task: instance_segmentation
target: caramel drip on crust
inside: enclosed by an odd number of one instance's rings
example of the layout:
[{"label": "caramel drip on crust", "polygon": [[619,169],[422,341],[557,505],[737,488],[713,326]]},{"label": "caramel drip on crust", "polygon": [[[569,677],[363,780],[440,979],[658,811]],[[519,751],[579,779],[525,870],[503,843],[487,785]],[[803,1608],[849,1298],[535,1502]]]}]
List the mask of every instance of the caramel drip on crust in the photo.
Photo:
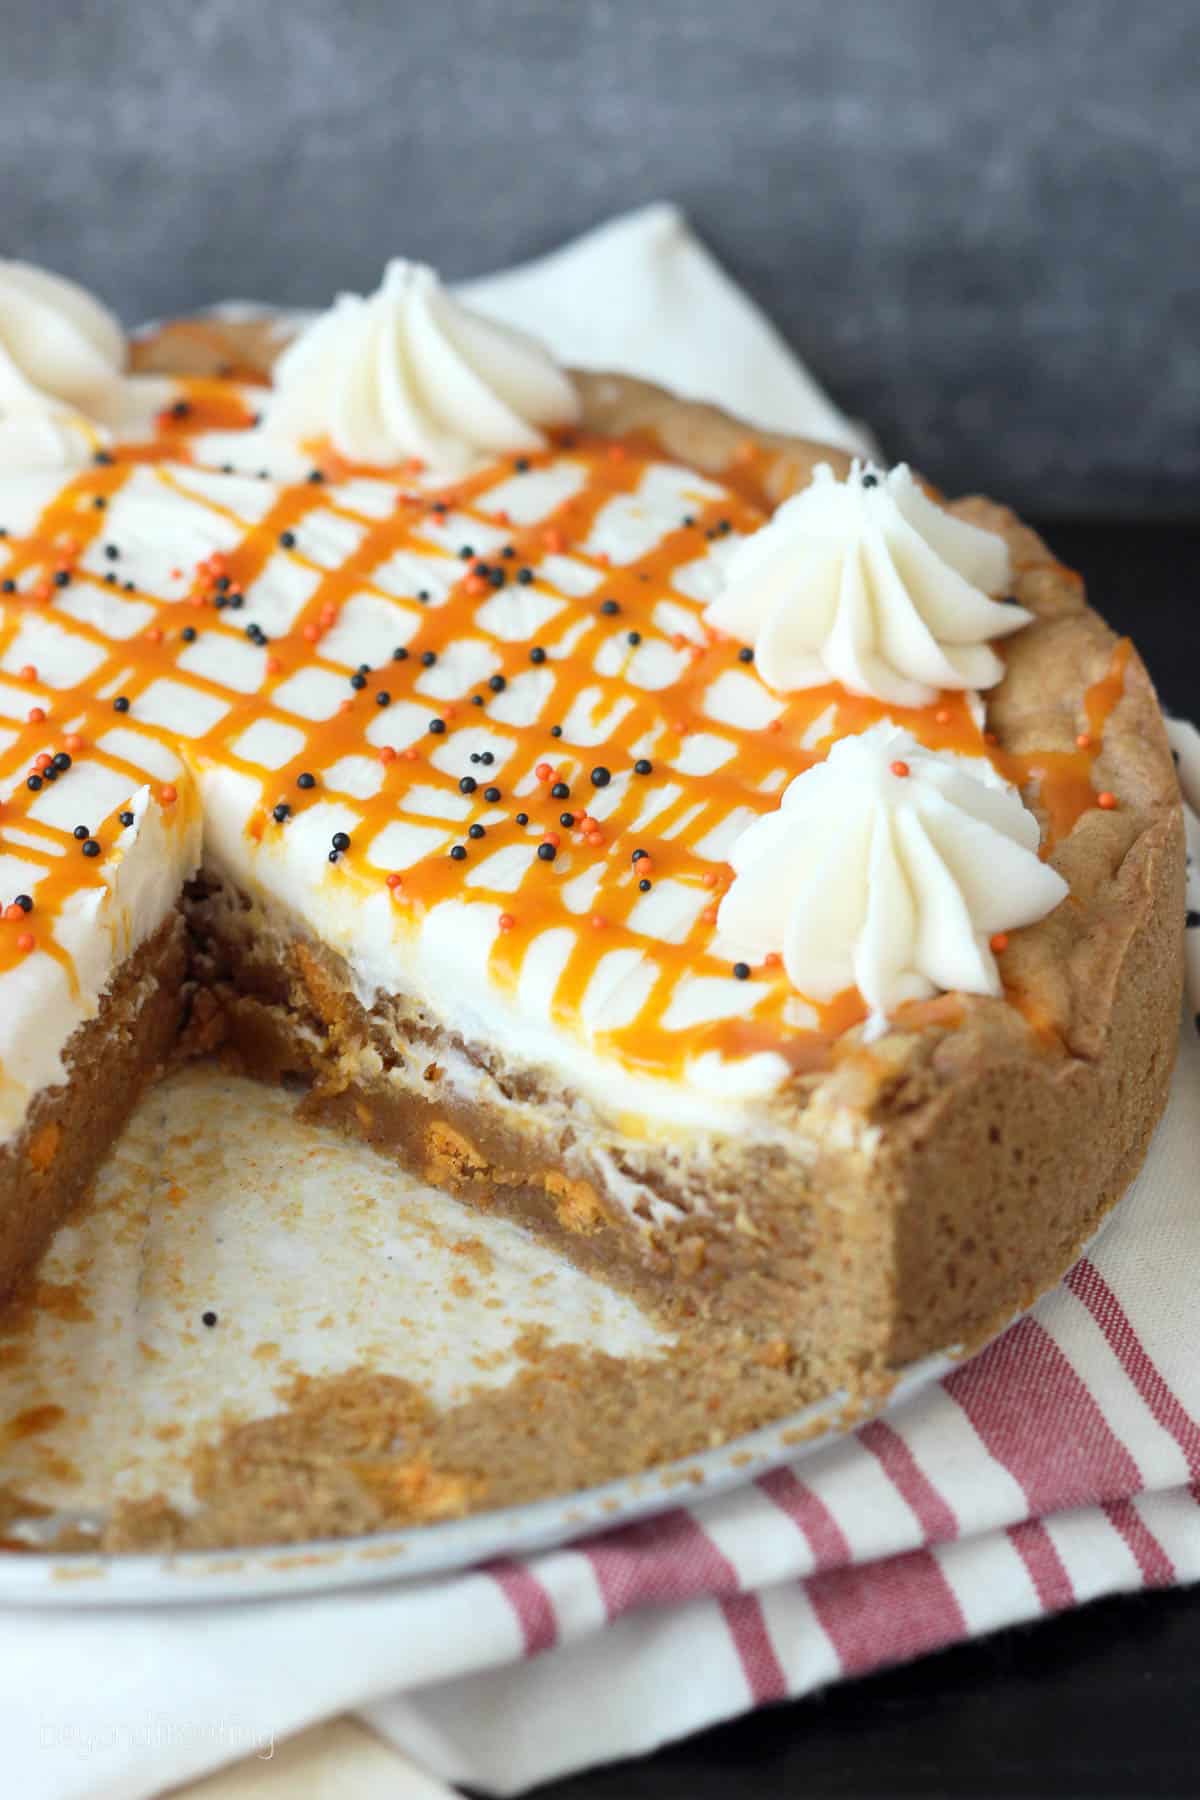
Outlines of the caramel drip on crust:
[{"label": "caramel drip on crust", "polygon": [[[325,875],[363,898],[388,887],[398,934],[446,900],[486,902],[499,922],[487,962],[494,981],[516,990],[533,944],[565,926],[552,1017],[640,1071],[670,1078],[706,1049],[734,1058],[769,1049],[798,1071],[826,1066],[833,1043],[866,1013],[853,989],[821,1007],[797,996],[774,957],[743,980],[744,1012],[689,1026],[671,1018],[684,979],[732,973],[714,951],[716,908],[733,875],[724,857],[739,827],[774,807],[791,778],[824,758],[833,742],[889,716],[930,748],[989,758],[1008,779],[1041,798],[1050,850],[1097,799],[1090,777],[1106,720],[1122,693],[1128,646],[1119,646],[1109,674],[1086,695],[1087,730],[1074,752],[1013,757],[977,728],[963,694],[943,693],[929,706],[910,710],[851,695],[836,684],[787,696],[767,690],[740,646],[708,629],[681,573],[724,537],[757,529],[759,472],[748,453],[721,492],[700,475],[677,525],[619,567],[596,549],[590,534],[606,508],[632,503],[660,454],[649,441],[566,434],[544,453],[501,460],[438,492],[421,485],[419,467],[351,469],[317,447],[312,477],[279,487],[262,516],[250,523],[234,507],[250,477],[192,487],[191,436],[250,424],[246,397],[218,379],[178,383],[181,400],[161,416],[153,443],[120,450],[64,485],[27,539],[8,538],[1,575],[16,586],[0,603],[0,659],[33,612],[91,649],[97,665],[73,688],[28,679],[34,716],[0,757],[0,846],[45,870],[29,922],[39,948],[64,960],[51,926],[70,895],[101,883],[120,817],[85,821],[103,854],[87,862],[67,837],[28,820],[27,770],[69,740],[140,789],[147,773],[96,746],[121,717],[174,752],[195,778],[218,766],[250,777],[262,793],[247,829],[261,843],[317,803],[342,802],[356,821]],[[172,594],[124,591],[120,554],[104,569],[109,514],[136,480],[188,497],[229,546],[171,574]],[[398,621],[393,652],[359,669],[340,656],[336,632],[349,607],[390,605]],[[182,683],[222,713],[200,736],[138,716],[138,700],[161,679]],[[534,524],[514,523],[495,497],[500,487],[549,468],[572,471],[577,488]],[[59,605],[89,584],[146,608],[138,635],[119,640]],[[399,817],[437,834],[430,852],[389,875],[369,854],[376,835]],[[639,995],[627,1024],[590,1032],[587,996],[603,959],[608,972]],[[238,749],[246,730],[267,719],[301,734],[301,748],[273,770]],[[315,675],[340,696],[321,720],[299,715],[288,684]],[[279,557],[308,591],[273,628],[270,589]],[[29,952],[26,924],[0,915],[0,972]],[[226,657],[227,680],[191,664],[197,644]],[[151,783],[158,805],[197,805],[185,779],[179,790]],[[534,724],[514,723],[516,694],[538,711]],[[508,849],[503,881],[488,860]],[[455,688],[465,658],[476,678]],[[235,686],[233,660],[250,668]]]}]

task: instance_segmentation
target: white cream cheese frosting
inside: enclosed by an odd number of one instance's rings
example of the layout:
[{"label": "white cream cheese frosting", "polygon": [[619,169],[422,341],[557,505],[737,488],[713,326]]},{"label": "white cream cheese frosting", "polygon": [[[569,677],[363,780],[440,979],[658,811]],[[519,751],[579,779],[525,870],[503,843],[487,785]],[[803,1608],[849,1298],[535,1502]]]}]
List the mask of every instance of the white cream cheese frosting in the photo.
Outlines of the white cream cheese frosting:
[{"label": "white cream cheese frosting", "polygon": [[115,316],[81,286],[52,273],[18,261],[0,261],[0,473],[45,468],[69,468],[84,465],[117,434],[144,432],[172,389],[169,382],[126,375],[127,338]]},{"label": "white cream cheese frosting", "polygon": [[736,876],[721,904],[718,921],[723,937],[754,955],[780,954],[790,980],[805,996],[823,1002],[857,986],[877,1023],[903,1003],[948,990],[999,996],[1002,984],[989,940],[994,934],[1032,924],[1052,911],[1069,892],[1064,879],[1038,856],[1040,836],[1037,820],[1010,786],[966,771],[958,757],[927,751],[911,735],[884,722],[833,745],[826,760],[792,780],[777,811],[761,817],[742,834],[729,853]]},{"label": "white cream cheese frosting", "polygon": [[[98,867],[99,883],[72,894],[54,922],[53,943],[39,947],[0,977],[0,1146],[20,1129],[38,1091],[66,1080],[63,1052],[76,1029],[94,1015],[116,969],[160,926],[176,905],[183,883],[195,872],[200,860],[200,816],[179,764],[172,759],[181,788],[170,807],[161,805],[149,783],[125,798],[128,777],[116,776],[100,756],[79,758],[72,770],[70,817],[100,819],[120,793],[130,820]],[[45,789],[46,806],[25,848],[44,854],[23,857],[14,833],[0,849],[0,902],[24,892],[35,903],[29,917],[40,940],[46,929],[37,912],[38,886],[45,872],[44,852],[49,848],[57,857],[78,853],[79,847],[62,828],[52,808],[67,795],[64,781],[62,795],[55,789]]]},{"label": "white cream cheese frosting", "polygon": [[956,518],[929,499],[904,463],[887,472],[856,461],[844,481],[826,464],[819,465],[809,486],[785,502],[765,525],[740,544],[727,563],[722,590],[705,613],[708,624],[753,645],[759,675],[774,690],[785,693],[838,681],[852,692],[907,707],[926,705],[940,689],[987,689],[1001,680],[1005,666],[989,643],[1029,623],[1030,613],[989,597],[1007,593],[1012,574],[1008,549],[1002,538]]},{"label": "white cream cheese frosting", "polygon": [[568,377],[534,338],[476,314],[452,297],[429,266],[394,259],[386,268],[380,287],[368,297],[345,293],[297,337],[276,363],[264,431],[295,443],[325,438],[347,460],[380,467],[415,458],[446,474],[460,473],[484,456],[543,448],[545,428],[568,424],[578,417],[579,401]]}]

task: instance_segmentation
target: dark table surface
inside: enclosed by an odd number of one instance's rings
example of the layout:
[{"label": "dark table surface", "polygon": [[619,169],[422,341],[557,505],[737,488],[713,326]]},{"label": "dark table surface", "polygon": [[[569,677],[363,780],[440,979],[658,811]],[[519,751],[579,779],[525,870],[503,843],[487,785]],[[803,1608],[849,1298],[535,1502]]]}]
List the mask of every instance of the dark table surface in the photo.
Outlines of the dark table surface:
[{"label": "dark table surface", "polygon": [[[711,1800],[727,1796],[899,1800],[903,1796],[1039,1800],[1200,1796],[1200,1589],[1111,1598],[1033,1627],[1021,1627],[719,1727],[646,1758],[588,1772],[539,1790],[540,1800]],[[1085,575],[1091,600],[1115,628],[1135,638],[1167,709],[1186,716],[1200,716],[1200,525],[1113,526],[1048,521],[1039,527],[1058,554]]]}]

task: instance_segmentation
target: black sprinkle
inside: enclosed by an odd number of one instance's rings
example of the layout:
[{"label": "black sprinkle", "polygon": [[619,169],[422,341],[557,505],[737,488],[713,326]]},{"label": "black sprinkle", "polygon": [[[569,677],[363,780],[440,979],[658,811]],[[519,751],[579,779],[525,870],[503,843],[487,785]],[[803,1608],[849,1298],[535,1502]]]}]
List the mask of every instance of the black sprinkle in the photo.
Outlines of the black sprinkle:
[{"label": "black sprinkle", "polygon": [[637,848],[632,852],[631,861],[635,863],[646,858],[649,853],[643,848]]},{"label": "black sprinkle", "polygon": [[218,1322],[218,1314],[214,1311],[208,1310],[203,1313],[202,1318],[202,1322],[204,1326],[210,1328],[215,1327]]},{"label": "black sprinkle", "polygon": [[652,773],[653,766],[649,759],[641,758],[634,764],[634,772],[641,776],[646,776]]},{"label": "black sprinkle", "polygon": [[567,783],[559,781],[553,784],[550,790],[551,796],[557,799],[564,799],[569,798],[570,790]]},{"label": "black sprinkle", "polygon": [[475,778],[469,775],[465,775],[459,779],[459,790],[464,794],[470,794],[474,792],[478,785]]},{"label": "black sprinkle", "polygon": [[499,788],[495,786],[489,786],[484,791],[484,799],[490,804],[495,804],[499,802],[501,798],[501,792]]},{"label": "black sprinkle", "polygon": [[453,860],[460,861],[466,859],[467,853],[466,847],[460,844],[453,847],[450,852],[450,855]]},{"label": "black sprinkle", "polygon": [[494,755],[489,749],[479,753],[479,759],[480,763],[486,766],[494,765],[495,759]]},{"label": "black sprinkle", "polygon": [[753,661],[754,656],[754,652],[752,648],[748,646],[742,646],[738,652],[738,660],[743,663],[749,663]]},{"label": "black sprinkle", "polygon": [[279,802],[273,809],[273,817],[277,823],[283,824],[291,814],[291,807],[285,802]]},{"label": "black sprinkle", "polygon": [[33,910],[33,899],[27,894],[22,893],[14,896],[14,903],[22,909],[27,914]]},{"label": "black sprinkle", "polygon": [[0,584],[0,591],[7,593],[11,593],[16,591],[16,584],[14,580],[10,578],[5,578]]},{"label": "black sprinkle", "polygon": [[298,774],[296,781],[299,788],[306,790],[315,788],[316,784],[316,777],[311,773],[306,771]]},{"label": "black sprinkle", "polygon": [[560,816],[559,821],[561,825],[568,829],[573,828],[575,821],[574,814],[564,811]]},{"label": "black sprinkle", "polygon": [[321,470],[314,468],[308,474],[306,478],[307,482],[311,484],[319,484],[323,482],[325,478]]},{"label": "black sprinkle", "polygon": [[328,862],[335,865],[339,860],[339,852],[335,849],[331,849],[328,854]]},{"label": "black sprinkle", "polygon": [[184,641],[190,643],[196,640],[197,634],[195,627],[188,626],[183,628],[181,635]]},{"label": "black sprinkle", "polygon": [[605,767],[601,765],[592,769],[590,778],[593,785],[598,788],[606,787],[611,782],[611,772]]},{"label": "black sprinkle", "polygon": [[392,653],[392,660],[400,662],[407,660],[409,653],[406,647],[402,646],[397,646]]},{"label": "black sprinkle", "polygon": [[80,824],[73,828],[73,835],[76,840],[81,841],[87,839],[91,836],[90,828],[85,825]]},{"label": "black sprinkle", "polygon": [[876,476],[870,473],[864,473],[862,477],[862,484],[864,488],[872,488],[879,484]]},{"label": "black sprinkle", "polygon": [[67,587],[70,583],[71,577],[69,571],[61,570],[55,572],[54,579],[55,585],[61,588]]},{"label": "black sprinkle", "polygon": [[528,825],[528,814],[525,812],[518,812],[515,817],[515,822],[522,827]]},{"label": "black sprinkle", "polygon": [[627,635],[627,640],[631,645],[636,646],[642,642],[642,638],[641,633],[635,630],[631,630]]},{"label": "black sprinkle", "polygon": [[92,501],[93,508],[97,510],[102,510],[106,509],[108,502],[105,496],[100,495],[94,497]]},{"label": "black sprinkle", "polygon": [[522,473],[528,471],[530,467],[529,458],[521,457],[516,459],[514,466],[515,470]]},{"label": "black sprinkle", "polygon": [[72,766],[72,758],[68,753],[60,751],[53,756],[52,761],[52,766],[60,773],[64,772]]},{"label": "black sprinkle", "polygon": [[473,546],[465,545],[459,549],[458,555],[461,560],[469,560],[473,558],[474,554]]},{"label": "black sprinkle", "polygon": [[556,724],[550,728],[550,735],[555,738],[561,738],[562,734],[562,726]]},{"label": "black sprinkle", "polygon": [[471,703],[476,706],[482,707],[484,704],[484,696],[478,693],[471,696]]},{"label": "black sprinkle", "polygon": [[333,848],[341,852],[348,851],[351,847],[351,838],[345,831],[339,831],[334,833],[331,840]]},{"label": "black sprinkle", "polygon": [[539,665],[545,663],[547,654],[544,648],[535,645],[529,652],[530,661],[535,664]]},{"label": "black sprinkle", "polygon": [[421,654],[421,661],[424,667],[430,667],[437,663],[437,653],[429,648]]},{"label": "black sprinkle", "polygon": [[515,547],[510,544],[504,546],[500,552],[501,557],[507,560],[515,558],[516,554]]},{"label": "black sprinkle", "polygon": [[88,838],[81,846],[83,854],[92,859],[101,853],[101,846],[96,840]]},{"label": "black sprinkle", "polygon": [[126,828],[132,827],[135,816],[133,812],[127,810],[122,812],[118,815],[120,824]]},{"label": "black sprinkle", "polygon": [[551,862],[555,859],[557,852],[555,846],[549,843],[543,842],[537,847],[537,855],[539,859],[547,862]]},{"label": "black sprinkle", "polygon": [[279,534],[279,544],[286,549],[294,548],[296,541],[295,533],[290,530],[285,530]]},{"label": "black sprinkle", "polygon": [[389,692],[385,690],[381,690],[376,693],[375,698],[376,705],[382,708],[387,707],[391,702],[391,696]]},{"label": "black sprinkle", "polygon": [[535,579],[533,570],[526,566],[518,569],[516,578],[519,584],[526,585],[531,584]]},{"label": "black sprinkle", "polygon": [[744,980],[749,978],[751,973],[750,965],[744,962],[739,961],[734,964],[732,970],[734,977],[740,980]]},{"label": "black sprinkle", "polygon": [[35,792],[40,791],[43,785],[43,781],[41,775],[30,775],[27,779],[26,784],[28,789]]},{"label": "black sprinkle", "polygon": [[601,602],[600,608],[600,612],[607,616],[612,616],[618,614],[620,610],[619,604],[614,598],[607,598]]},{"label": "black sprinkle", "polygon": [[366,678],[363,674],[356,672],[350,678],[350,684],[353,689],[360,691],[367,686]]},{"label": "black sprinkle", "polygon": [[474,823],[468,829],[468,836],[473,839],[478,839],[482,838],[486,835],[484,826],[478,823]]},{"label": "black sprinkle", "polygon": [[119,548],[114,544],[110,543],[104,546],[104,554],[107,559],[112,560],[118,560],[120,553]]},{"label": "black sprinkle", "polygon": [[1188,909],[1185,916],[1185,925],[1187,929],[1194,929],[1200,926],[1200,912],[1192,909]]},{"label": "black sprinkle", "polygon": [[648,878],[642,878],[638,884],[639,890],[643,892],[650,891],[652,884]]},{"label": "black sprinkle", "polygon": [[441,735],[445,733],[446,729],[445,721],[441,718],[435,717],[429,721],[428,729],[431,734],[436,735]]},{"label": "black sprinkle", "polygon": [[503,691],[507,685],[506,679],[503,675],[495,674],[489,678],[488,685],[492,692],[498,693]]},{"label": "black sprinkle", "polygon": [[119,713],[125,713],[129,711],[130,707],[130,702],[127,696],[120,695],[114,698],[113,703],[114,710]]}]

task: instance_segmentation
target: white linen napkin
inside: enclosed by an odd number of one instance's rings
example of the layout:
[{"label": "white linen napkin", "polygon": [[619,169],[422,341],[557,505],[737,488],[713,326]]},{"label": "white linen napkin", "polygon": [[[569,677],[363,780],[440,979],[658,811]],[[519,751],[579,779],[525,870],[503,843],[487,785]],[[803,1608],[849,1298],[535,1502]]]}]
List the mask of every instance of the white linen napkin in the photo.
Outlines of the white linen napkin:
[{"label": "white linen napkin", "polygon": [[[439,1580],[302,1599],[146,1610],[6,1613],[0,1633],[0,1722],[5,1750],[4,1791],[27,1800],[141,1800],[225,1764],[237,1764],[185,1791],[208,1800],[432,1796],[443,1779],[506,1794],[594,1762],[631,1755],[769,1700],[1117,1589],[1200,1578],[1200,1375],[1192,1285],[1200,1257],[1200,1216],[1190,1199],[1200,1155],[1199,1046],[1188,1027],[1169,1113],[1141,1178],[1104,1237],[1066,1282],[981,1357],[882,1421],[746,1488],[574,1547]],[[764,423],[866,449],[671,208],[653,207],[604,227],[543,262],[471,287],[473,300],[538,331],[565,357],[647,375]],[[1200,738],[1186,726],[1176,735],[1194,802],[1200,797]],[[374,1739],[341,1717],[349,1711],[373,1726]],[[1200,997],[1200,931],[1190,967]]]}]

